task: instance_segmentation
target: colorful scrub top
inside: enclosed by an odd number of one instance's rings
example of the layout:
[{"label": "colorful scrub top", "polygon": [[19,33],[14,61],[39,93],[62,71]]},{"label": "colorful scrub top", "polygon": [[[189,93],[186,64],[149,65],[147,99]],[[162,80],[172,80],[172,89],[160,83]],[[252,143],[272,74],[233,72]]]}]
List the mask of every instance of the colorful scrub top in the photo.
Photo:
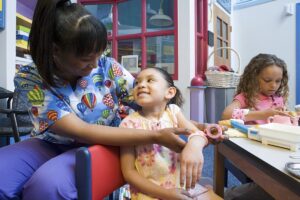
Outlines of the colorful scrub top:
[{"label": "colorful scrub top", "polygon": [[[235,100],[239,101],[239,102],[241,105],[241,109],[245,109],[246,108],[252,110],[258,110],[256,111],[264,110],[272,108],[280,108],[278,107],[284,108],[284,106],[285,106],[283,97],[277,96],[267,96],[260,94],[258,99],[254,108],[249,108],[249,107],[246,103],[246,99],[244,95],[242,93],[235,96],[234,99]],[[247,124],[263,124],[267,123],[267,120],[254,120],[256,121],[247,122]],[[234,116],[232,117],[237,119],[240,117],[236,116]],[[235,115],[238,115],[239,112],[235,112]]]},{"label": "colorful scrub top", "polygon": [[[180,188],[180,171],[179,154],[178,154],[163,146],[156,144],[151,144],[147,145],[140,145],[135,147],[136,156],[135,165],[137,170],[139,174],[154,183],[168,189],[171,188]],[[158,121],[152,121],[143,117],[137,112],[135,112],[125,118],[122,122],[120,126],[122,127],[139,129],[154,130],[162,129],[163,128],[178,127],[176,115],[180,109],[177,105],[172,104],[171,103]],[[138,192],[136,189],[131,187],[131,200],[151,200],[154,199],[150,197]]]},{"label": "colorful scrub top", "polygon": [[121,121],[119,113],[124,112],[119,105],[122,103],[128,104],[132,103],[131,99],[129,95],[133,87],[134,77],[113,59],[104,56],[99,59],[97,68],[93,69],[89,75],[79,79],[75,88],[72,88],[70,84],[62,81],[58,82],[59,86],[47,89],[38,73],[37,69],[33,64],[26,66],[22,66],[17,73],[14,80],[16,91],[20,93],[23,98],[24,103],[27,103],[30,111],[32,120],[34,127],[32,134],[34,136],[54,143],[67,144],[75,142],[73,139],[57,135],[49,130],[49,127],[57,120],[71,113],[73,113],[86,122],[93,124],[97,124],[118,127]]}]

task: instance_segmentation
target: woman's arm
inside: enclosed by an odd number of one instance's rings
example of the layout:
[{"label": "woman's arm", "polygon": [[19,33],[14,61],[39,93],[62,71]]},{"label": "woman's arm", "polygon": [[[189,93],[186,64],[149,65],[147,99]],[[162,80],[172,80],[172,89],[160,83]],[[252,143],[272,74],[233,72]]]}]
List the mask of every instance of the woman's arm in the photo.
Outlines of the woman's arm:
[{"label": "woman's arm", "polygon": [[56,121],[50,128],[51,131],[59,135],[70,137],[75,139],[79,142],[90,144],[100,144],[118,146],[128,145],[145,144],[155,143],[160,144],[169,148],[177,152],[180,152],[186,143],[175,134],[190,134],[188,130],[183,129],[169,128],[156,131],[142,130],[123,128],[104,126],[94,124],[90,124],[85,122],[76,116],[75,114],[71,113]]},{"label": "woman's arm", "polygon": [[134,148],[132,147],[121,147],[121,167],[124,178],[128,183],[142,193],[156,198],[168,200],[170,199],[174,200],[179,199],[191,199],[187,197],[187,193],[182,192],[179,190],[169,190],[162,187],[153,183],[140,175],[137,171],[135,167],[135,155]]}]

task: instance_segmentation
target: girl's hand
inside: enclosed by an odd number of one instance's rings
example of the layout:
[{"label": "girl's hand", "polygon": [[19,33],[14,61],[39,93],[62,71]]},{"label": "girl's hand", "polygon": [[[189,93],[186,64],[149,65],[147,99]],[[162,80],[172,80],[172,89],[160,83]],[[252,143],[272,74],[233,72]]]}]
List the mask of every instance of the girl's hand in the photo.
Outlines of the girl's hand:
[{"label": "girl's hand", "polygon": [[192,137],[183,150],[180,156],[180,161],[181,165],[180,170],[180,185],[184,187],[184,182],[187,190],[191,189],[189,188],[194,188],[196,184],[199,180],[201,176],[204,160],[202,150],[205,144],[205,139],[202,138],[202,136],[194,136],[196,137]]},{"label": "girl's hand", "polygon": [[187,191],[183,189],[175,188],[173,189],[168,189],[167,192],[168,195],[165,197],[161,199],[167,200],[171,200],[169,199],[176,200],[193,200],[193,199]]},{"label": "girl's hand", "polygon": [[280,107],[279,107],[275,109],[270,108],[272,109],[268,109],[261,112],[264,112],[265,116],[266,119],[271,116],[278,115],[290,116],[289,113],[285,112],[284,108]]},{"label": "girl's hand", "polygon": [[154,142],[155,143],[159,144],[171,149],[176,152],[181,152],[184,147],[185,147],[186,143],[186,142],[179,137],[177,136],[181,134],[186,135],[192,134],[191,133],[191,131],[187,129],[181,128],[164,128],[166,129],[161,129],[156,131],[155,133],[155,137]]}]

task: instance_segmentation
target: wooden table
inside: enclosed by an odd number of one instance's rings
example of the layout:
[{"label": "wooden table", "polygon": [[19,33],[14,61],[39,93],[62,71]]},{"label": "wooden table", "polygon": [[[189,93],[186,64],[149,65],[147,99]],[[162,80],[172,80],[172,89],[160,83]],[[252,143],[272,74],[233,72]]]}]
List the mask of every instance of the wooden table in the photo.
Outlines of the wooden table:
[{"label": "wooden table", "polygon": [[289,156],[296,154],[300,155],[300,152],[296,153],[282,148],[264,145],[259,142],[244,138],[233,138],[215,146],[214,185],[214,189],[217,194],[223,197],[224,195],[224,157],[230,161],[238,168],[267,192],[276,199],[300,199],[300,180],[287,173],[284,169],[286,162],[300,162],[300,159],[293,159]]}]

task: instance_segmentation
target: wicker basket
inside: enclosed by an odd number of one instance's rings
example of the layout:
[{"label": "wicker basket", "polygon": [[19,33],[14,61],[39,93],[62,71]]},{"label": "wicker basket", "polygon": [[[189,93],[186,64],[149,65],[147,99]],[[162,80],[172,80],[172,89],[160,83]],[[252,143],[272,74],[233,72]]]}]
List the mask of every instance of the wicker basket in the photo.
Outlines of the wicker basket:
[{"label": "wicker basket", "polygon": [[209,54],[207,61],[207,63],[214,53],[215,53],[220,50],[224,49],[228,49],[235,53],[237,57],[238,61],[238,68],[236,72],[232,72],[216,71],[207,71],[206,70],[205,75],[207,79],[207,85],[213,87],[224,88],[231,87],[235,87],[238,85],[241,74],[240,73],[240,57],[237,51],[229,47],[222,47],[218,48]]}]

